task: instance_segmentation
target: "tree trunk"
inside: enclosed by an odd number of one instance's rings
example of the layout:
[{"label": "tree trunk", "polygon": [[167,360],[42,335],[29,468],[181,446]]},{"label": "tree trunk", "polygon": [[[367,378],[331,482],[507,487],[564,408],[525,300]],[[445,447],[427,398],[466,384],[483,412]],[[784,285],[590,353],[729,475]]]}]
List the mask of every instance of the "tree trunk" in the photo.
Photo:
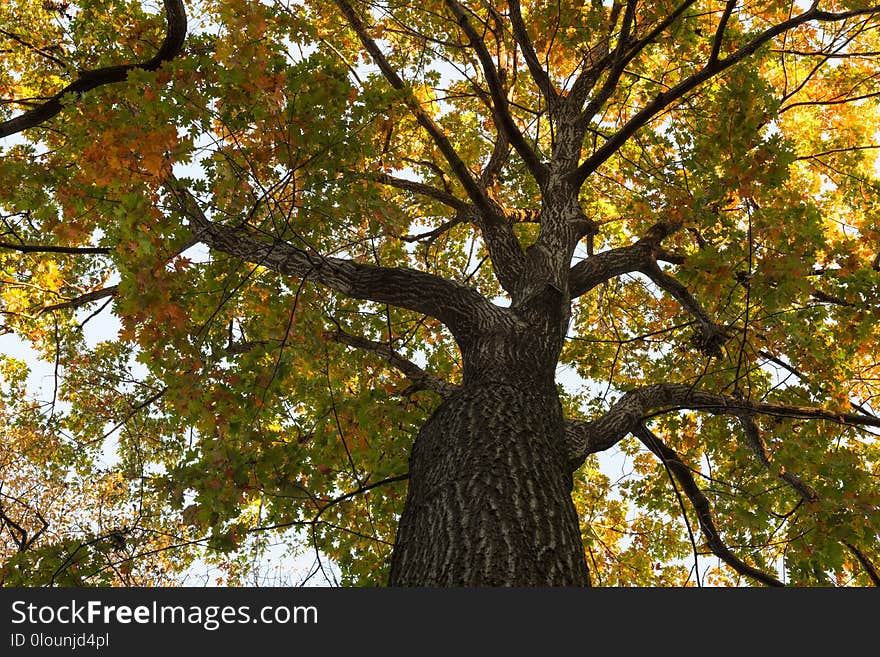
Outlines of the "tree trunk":
[{"label": "tree trunk", "polygon": [[477,376],[466,376],[464,386],[437,409],[418,435],[411,454],[408,496],[398,530],[391,566],[391,586],[587,586],[589,579],[577,515],[571,498],[572,478],[563,450],[563,417],[550,366],[536,381],[534,369],[519,362],[519,368],[494,368]]}]

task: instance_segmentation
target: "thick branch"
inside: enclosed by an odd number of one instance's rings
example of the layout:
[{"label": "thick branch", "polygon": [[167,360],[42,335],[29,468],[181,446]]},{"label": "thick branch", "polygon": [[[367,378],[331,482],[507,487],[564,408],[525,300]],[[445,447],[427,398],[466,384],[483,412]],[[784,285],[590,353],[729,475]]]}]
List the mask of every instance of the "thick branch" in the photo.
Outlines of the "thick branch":
[{"label": "thick branch", "polygon": [[[820,499],[815,490],[793,473],[773,467],[759,434],[754,418],[755,413],[783,417],[809,419],[822,419],[852,426],[880,426],[880,419],[867,416],[833,412],[816,408],[754,402],[699,390],[683,384],[657,384],[628,392],[603,416],[593,421],[566,422],[565,433],[571,468],[575,469],[581,465],[588,454],[608,449],[630,432],[661,458],[685,490],[696,510],[710,549],[738,572],[754,577],[769,585],[781,584],[760,571],[747,572],[727,559],[736,559],[721,542],[711,518],[708,502],[697,487],[690,472],[674,451],[662,444],[643,423],[647,416],[679,409],[703,410],[716,415],[724,414],[735,416],[742,425],[747,443],[766,469],[796,492],[802,500],[812,503]],[[848,547],[858,559],[874,583],[880,582],[872,563],[854,546],[847,543]]]},{"label": "thick branch", "polygon": [[529,36],[523,19],[519,0],[509,0],[508,4],[510,12],[511,25],[514,38],[519,46],[531,75],[545,99],[552,112],[558,101],[559,97],[551,82],[548,74],[541,65]]},{"label": "thick branch", "polygon": [[639,129],[660,112],[703,83],[753,54],[762,46],[778,36],[795,28],[812,21],[827,22],[837,22],[858,16],[870,15],[880,11],[879,6],[836,13],[821,11],[814,5],[811,9],[774,26],[766,30],[735,52],[723,59],[710,59],[700,71],[686,78],[673,87],[664,92],[660,93],[612,136],[573,172],[573,179],[577,186],[582,185],[588,176],[610,157]]},{"label": "thick branch", "polygon": [[352,298],[391,304],[437,318],[445,324],[458,336],[478,331],[500,317],[501,311],[471,288],[441,277],[411,269],[380,267],[308,252],[279,239],[271,241],[248,228],[218,224],[207,219],[195,198],[175,180],[167,187],[177,200],[181,212],[189,219],[196,238],[213,249],[286,275],[315,282]]},{"label": "thick branch", "polygon": [[616,248],[593,255],[579,262],[569,270],[569,281],[570,297],[574,299],[585,294],[599,285],[619,276],[639,270],[650,256],[650,247],[640,241],[628,246]]},{"label": "thick branch", "polygon": [[[42,526],[31,535],[21,524],[14,521],[6,512],[6,506],[0,501],[0,522],[6,525],[9,532],[19,551],[23,552],[30,548],[37,540],[48,528],[49,524],[45,519],[38,509],[34,508],[32,510],[36,518]],[[2,483],[0,483],[0,496],[10,500],[28,509],[29,505],[22,500],[14,496],[2,493]]]},{"label": "thick branch", "polygon": [[719,56],[726,28],[730,17],[739,0],[728,0],[721,18],[718,25],[713,41],[712,49],[710,54],[709,61],[711,63],[717,60]]},{"label": "thick branch", "polygon": [[390,345],[350,334],[340,329],[325,334],[333,341],[376,354],[382,358],[405,375],[413,384],[419,388],[433,391],[445,398],[450,396],[458,387],[426,371],[411,361],[396,353]]},{"label": "thick branch", "polygon": [[378,45],[369,34],[365,25],[353,8],[346,0],[335,0],[337,5],[380,70],[392,87],[406,93],[405,102],[418,122],[428,133],[447,161],[453,172],[480,213],[479,224],[491,256],[494,269],[501,285],[509,292],[514,289],[516,282],[521,279],[527,263],[518,239],[507,222],[497,204],[489,198],[484,187],[475,179],[444,132],[409,91],[407,86],[385,57]]},{"label": "thick branch", "polygon": [[729,415],[741,418],[756,414],[803,419],[821,419],[849,426],[860,427],[867,426],[880,427],[880,418],[848,413],[838,413],[821,408],[757,402],[696,389],[688,384],[664,383],[645,386],[628,392],[601,417],[588,421],[572,421],[567,423],[566,430],[567,453],[573,468],[579,467],[589,454],[609,449],[625,436],[634,431],[648,416],[678,410],[701,410],[717,415]]},{"label": "thick branch", "polygon": [[[527,213],[509,212],[493,202],[494,212],[489,216],[476,210],[474,206],[458,199],[451,194],[424,184],[383,174],[373,178],[382,183],[436,199],[457,210],[456,216],[435,229],[422,234],[399,236],[403,240],[409,242],[434,239],[456,225],[466,222],[472,223],[480,229],[491,257],[493,269],[502,287],[510,292],[525,271],[526,262],[520,243],[511,226]],[[499,140],[487,165],[480,178],[480,184],[485,187],[503,164],[508,149],[506,139],[503,135],[499,135]]]},{"label": "thick branch", "polygon": [[9,533],[19,552],[25,552],[29,544],[28,539],[28,532],[19,524],[13,520],[6,514],[2,504],[0,504],[0,520],[8,527]]},{"label": "thick branch", "polygon": [[803,501],[810,503],[817,501],[819,497],[815,490],[793,473],[783,469],[774,468],[761,438],[758,427],[751,414],[740,414],[739,419],[744,431],[747,443],[767,471],[786,484],[799,495]]},{"label": "thick branch", "polygon": [[612,249],[589,257],[581,261],[571,268],[569,274],[569,285],[570,295],[573,299],[586,293],[602,283],[627,273],[641,271],[653,263],[655,267],[661,241],[679,229],[680,223],[657,223],[643,237],[629,246]]},{"label": "thick branch", "polygon": [[430,117],[389,62],[375,41],[370,35],[365,25],[353,8],[346,0],[335,0],[336,4],[349,24],[354,30],[362,44],[387,80],[394,89],[405,92],[405,102],[418,122],[427,132],[447,161],[456,177],[462,185],[469,197],[477,207],[487,214],[494,214],[494,209],[484,190],[478,184],[439,125]]},{"label": "thick branch", "polygon": [[498,176],[502,169],[509,159],[510,151],[510,144],[503,132],[499,132],[496,137],[489,160],[483,169],[480,174],[480,184],[487,188],[497,182]]},{"label": "thick branch", "polygon": [[[604,83],[577,119],[582,131],[591,118],[613,93],[630,58],[626,56],[626,49],[630,42],[630,32],[635,21],[636,1],[628,0],[617,44],[613,53],[609,54],[611,67]],[[574,84],[572,97],[579,105],[582,101],[581,96],[586,95],[609,60],[603,59],[582,71]]]},{"label": "thick branch", "polygon": [[547,177],[547,168],[540,160],[533,149],[528,145],[519,129],[516,125],[510,112],[509,102],[501,81],[490,54],[483,40],[470,23],[465,10],[456,0],[445,0],[447,4],[477,55],[482,69],[488,83],[498,127],[516,150],[525,163],[532,175],[541,184]]},{"label": "thick branch", "polygon": [[505,291],[513,295],[519,283],[523,279],[528,268],[528,263],[520,242],[512,228],[512,223],[499,214],[489,219],[482,215],[477,215],[476,219],[492,261],[492,267],[498,281]]},{"label": "thick branch", "polygon": [[180,52],[186,36],[187,22],[183,0],[164,0],[167,25],[167,32],[164,40],[155,56],[146,62],[142,63],[111,66],[93,70],[80,72],[78,79],[68,85],[54,96],[40,105],[20,115],[0,124],[0,138],[14,134],[41,124],[58,114],[63,109],[63,101],[71,95],[78,96],[83,93],[101,86],[125,81],[130,70],[140,69],[154,72],[164,63],[174,58]]},{"label": "thick branch", "polygon": [[693,506],[698,518],[701,530],[709,548],[715,555],[739,574],[752,578],[768,586],[783,586],[782,582],[768,574],[743,562],[732,553],[722,540],[713,518],[709,501],[698,486],[690,470],[683,462],[677,453],[666,445],[644,425],[640,424],[633,434],[653,453],[662,461],[679,483]]},{"label": "thick branch", "polygon": [[[669,14],[645,36],[630,44],[620,41],[611,60],[613,68],[604,84],[596,95],[584,109],[579,118],[579,123],[585,127],[611,95],[628,63],[641,52],[644,48],[652,43],[697,0],[686,0]],[[595,65],[583,71],[573,86],[572,97],[581,102],[580,96],[589,90],[590,86],[594,83],[601,71],[608,63],[603,59]],[[625,39],[624,35],[628,36],[628,29],[625,21],[624,28],[619,39]]]},{"label": "thick branch", "polygon": [[880,587],[880,574],[875,566],[860,549],[848,542],[843,543],[847,547],[860,563],[868,575],[875,587]]}]

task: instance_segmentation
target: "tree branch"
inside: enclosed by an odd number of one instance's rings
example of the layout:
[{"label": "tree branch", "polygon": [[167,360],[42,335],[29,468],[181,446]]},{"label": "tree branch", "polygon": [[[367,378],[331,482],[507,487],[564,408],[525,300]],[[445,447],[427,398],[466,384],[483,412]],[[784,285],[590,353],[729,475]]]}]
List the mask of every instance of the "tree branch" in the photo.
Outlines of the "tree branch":
[{"label": "tree branch", "polygon": [[609,63],[611,68],[603,85],[580,114],[576,122],[582,131],[598,110],[610,97],[617,85],[629,59],[626,55],[626,49],[629,44],[630,34],[635,21],[636,0],[627,0],[622,25],[614,51],[598,62],[582,71],[574,83],[572,97],[579,105],[598,78],[600,73]]},{"label": "tree branch", "polygon": [[481,185],[488,187],[497,182],[498,176],[503,167],[508,161],[510,153],[510,145],[508,140],[503,132],[498,132],[496,138],[490,158],[480,174],[479,180]]},{"label": "tree branch", "polygon": [[727,24],[731,15],[737,4],[738,0],[728,0],[714,36],[712,48],[709,59],[709,63],[716,62],[719,56]]},{"label": "tree branch", "polygon": [[767,29],[731,55],[722,59],[708,60],[705,66],[698,72],[686,78],[673,87],[657,95],[654,99],[638,112],[575,170],[572,174],[573,182],[579,187],[585,182],[586,178],[619,149],[634,133],[665,108],[716,75],[745,59],[774,38],[797,27],[812,21],[827,22],[839,22],[852,17],[870,15],[880,11],[880,6],[853,10],[836,13],[832,12],[819,11],[815,4],[809,10]]},{"label": "tree branch", "polygon": [[453,172],[474,204],[484,212],[490,215],[494,213],[494,208],[486,194],[473,177],[442,129],[427,113],[389,62],[367,30],[366,26],[347,0],[334,0],[348,23],[354,30],[362,44],[378,67],[385,78],[394,89],[405,92],[405,102],[419,124],[424,128],[449,164]]},{"label": "tree branch", "polygon": [[312,500],[318,509],[316,514],[310,521],[294,521],[256,527],[250,530],[251,532],[276,530],[286,528],[295,525],[313,525],[317,524],[321,516],[326,511],[336,505],[381,486],[402,481],[409,480],[409,473],[403,474],[394,476],[368,484],[361,484],[357,489],[330,500]]},{"label": "tree branch", "polygon": [[16,545],[19,552],[23,552],[29,549],[48,528],[49,524],[38,509],[32,507],[24,501],[15,496],[7,494],[2,492],[3,485],[0,482],[0,497],[8,499],[24,507],[26,515],[27,510],[32,510],[34,515],[41,525],[32,535],[20,524],[13,520],[6,512],[6,506],[0,501],[0,522],[6,525],[13,541]]},{"label": "tree branch", "polygon": [[49,60],[61,68],[66,69],[68,64],[52,54],[47,49],[39,47],[17,34],[0,28],[0,34],[11,40],[16,42],[22,45],[43,57]]},{"label": "tree branch", "polygon": [[64,100],[72,95],[77,97],[83,93],[104,85],[116,83],[124,81],[130,71],[138,69],[149,71],[158,70],[163,63],[169,61],[179,54],[186,36],[187,22],[183,0],[163,0],[166,16],[167,28],[166,35],[156,55],[144,63],[111,66],[93,70],[80,72],[78,79],[69,84],[54,96],[38,106],[0,124],[0,138],[5,137],[42,124],[62,111]]},{"label": "tree branch", "polygon": [[[760,350],[757,355],[784,369],[799,379],[806,384],[811,385],[816,385],[806,375],[798,370],[791,364],[765,350]],[[876,415],[865,409],[863,405],[850,400],[849,404],[853,410],[869,417],[876,417]]]},{"label": "tree branch", "polygon": [[767,471],[794,490],[802,500],[809,503],[817,502],[819,497],[815,490],[795,474],[788,471],[774,468],[761,438],[759,430],[752,414],[744,413],[737,416],[745,434],[747,444]]},{"label": "tree branch", "polygon": [[118,285],[113,285],[107,287],[92,291],[79,296],[72,299],[42,308],[38,314],[42,314],[53,311],[79,307],[97,300],[114,296],[118,290]]},{"label": "tree branch", "polygon": [[180,211],[190,221],[195,238],[216,250],[288,276],[313,281],[352,298],[385,303],[419,312],[440,319],[458,338],[477,332],[501,318],[502,312],[472,288],[428,273],[406,268],[385,268],[309,252],[278,239],[270,241],[250,228],[224,225],[208,220],[193,195],[173,178],[166,187],[176,199]]},{"label": "tree branch", "polygon": [[727,337],[727,331],[713,320],[685,286],[661,269],[655,261],[650,261],[639,270],[646,275],[659,287],[676,299],[683,308],[695,318],[700,325],[702,334],[699,338],[699,347],[702,352],[711,356],[718,357],[722,356],[721,347]]},{"label": "tree branch", "polygon": [[859,427],[880,427],[880,418],[848,413],[838,413],[820,408],[758,402],[727,396],[698,389],[686,384],[662,383],[642,387],[625,393],[604,415],[590,421],[569,421],[566,425],[566,448],[571,466],[575,469],[580,466],[589,454],[609,449],[625,436],[632,432],[649,416],[679,410],[701,410],[716,415],[729,415],[741,418],[757,414],[791,418],[825,420],[848,426]]},{"label": "tree branch", "polygon": [[417,234],[407,234],[398,236],[402,241],[411,243],[416,242],[425,241],[429,244],[433,243],[439,236],[465,221],[465,218],[461,213],[455,217],[445,222],[439,226],[431,230]]},{"label": "tree branch", "polygon": [[[581,126],[585,127],[611,95],[628,63],[642,51],[645,47],[654,41],[697,0],[685,0],[651,31],[645,36],[631,44],[627,44],[626,40],[629,35],[629,29],[625,22],[619,38],[619,44],[610,58],[612,65],[612,70],[602,87],[596,95],[583,110],[578,120]],[[608,63],[604,60],[600,60],[597,64],[582,72],[573,87],[572,95],[578,102],[582,102],[581,96],[588,92],[590,87],[594,84],[601,71]]]},{"label": "tree branch", "polygon": [[470,23],[465,10],[456,0],[446,0],[446,5],[449,7],[477,55],[490,90],[494,112],[498,127],[516,150],[537,182],[542,185],[547,176],[547,166],[542,163],[533,149],[527,143],[516,125],[510,112],[508,99],[497,70],[483,40]]},{"label": "tree branch", "polygon": [[860,563],[868,575],[875,587],[880,587],[880,574],[874,565],[860,549],[848,542],[842,543],[847,547]]},{"label": "tree branch", "polygon": [[449,397],[458,387],[426,371],[411,361],[396,353],[390,345],[386,343],[374,341],[363,337],[350,334],[341,329],[326,332],[326,337],[338,343],[374,353],[382,358],[405,375],[417,387],[435,392],[444,398]]},{"label": "tree branch", "polygon": [[[737,571],[770,585],[782,585],[779,581],[738,561],[721,541],[711,516],[708,502],[699,490],[690,472],[675,452],[663,444],[643,423],[648,415],[682,409],[703,410],[716,415],[734,415],[741,423],[747,444],[767,470],[797,493],[802,500],[812,504],[820,499],[815,490],[794,473],[774,468],[761,439],[753,415],[764,414],[782,417],[827,420],[850,426],[880,426],[880,418],[851,414],[834,413],[823,409],[754,402],[699,390],[683,384],[657,384],[628,392],[604,415],[593,421],[570,421],[566,423],[565,434],[571,467],[575,469],[581,465],[588,454],[608,449],[630,432],[637,437],[667,465],[684,489],[697,512],[704,535],[712,552]],[[880,585],[880,578],[870,561],[854,546],[844,543],[854,554],[875,584]]]},{"label": "tree branch", "polygon": [[29,544],[28,537],[28,531],[6,514],[4,506],[0,503],[0,520],[8,527],[9,533],[19,552],[25,552]]},{"label": "tree branch", "polygon": [[472,206],[447,192],[426,184],[389,175],[389,174],[380,173],[375,175],[367,176],[367,178],[379,183],[416,194],[434,199],[454,209],[461,211],[469,210]]},{"label": "tree branch", "polygon": [[[821,498],[816,491],[798,476],[786,469],[780,468],[774,468],[767,454],[756,423],[751,415],[743,415],[739,418],[743,427],[748,443],[768,472],[787,485],[805,502],[810,503],[818,502]],[[859,548],[847,541],[841,541],[858,560],[876,587],[880,585],[880,575],[867,557]]]},{"label": "tree branch", "polygon": [[51,253],[70,254],[74,255],[79,254],[108,254],[114,250],[107,247],[69,247],[53,245],[23,244],[17,244],[0,241],[0,248],[11,250],[23,253]]},{"label": "tree branch", "polygon": [[552,112],[559,100],[559,96],[554,88],[547,72],[542,66],[529,36],[523,19],[519,0],[509,0],[508,4],[513,37],[520,48],[531,76],[537,85]]},{"label": "tree branch", "polygon": [[651,227],[642,238],[629,246],[612,249],[589,257],[581,261],[569,270],[569,283],[570,297],[574,299],[586,293],[602,283],[624,274],[639,271],[653,263],[656,267],[656,260],[660,254],[660,244],[662,240],[679,230],[682,224],[674,222],[661,222]]},{"label": "tree branch", "polygon": [[405,102],[421,126],[425,129],[445,158],[455,175],[480,213],[479,225],[492,258],[493,267],[499,282],[506,291],[511,292],[526,270],[527,262],[518,239],[510,226],[505,220],[498,204],[491,200],[485,189],[472,175],[441,128],[426,112],[388,61],[377,44],[368,33],[367,28],[347,0],[335,0],[336,4],[358,36],[362,44],[392,87],[406,93]]},{"label": "tree branch", "polygon": [[690,470],[683,462],[677,453],[666,445],[651,431],[643,424],[639,424],[633,433],[645,446],[661,460],[677,480],[693,506],[698,518],[702,533],[711,552],[738,573],[769,586],[784,586],[782,582],[768,574],[743,562],[732,553],[722,540],[714,521],[709,501],[698,486]]}]

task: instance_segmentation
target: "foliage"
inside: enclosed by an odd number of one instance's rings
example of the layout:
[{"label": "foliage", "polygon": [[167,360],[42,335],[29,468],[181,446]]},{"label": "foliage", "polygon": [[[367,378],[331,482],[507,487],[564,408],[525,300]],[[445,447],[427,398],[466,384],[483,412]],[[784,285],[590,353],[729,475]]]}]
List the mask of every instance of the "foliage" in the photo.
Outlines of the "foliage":
[{"label": "foliage", "polygon": [[[0,164],[0,306],[4,331],[26,340],[54,372],[41,400],[26,385],[26,365],[5,357],[0,414],[0,555],[4,585],[158,585],[180,583],[199,562],[217,566],[222,583],[254,582],[281,555],[305,551],[334,563],[343,584],[383,584],[405,493],[409,446],[449,386],[461,382],[461,358],[451,331],[434,315],[330,286],[311,268],[288,271],[240,237],[245,234],[313,257],[426,272],[467,286],[503,307],[512,302],[486,227],[473,217],[475,195],[448,150],[504,213],[523,249],[539,242],[543,190],[527,153],[545,163],[573,159],[581,207],[590,224],[568,265],[631,246],[662,225],[667,234],[652,244],[653,264],[610,274],[575,299],[558,374],[564,407],[572,419],[599,418],[628,392],[650,383],[678,383],[746,402],[730,415],[686,403],[647,409],[643,428],[579,467],[573,492],[594,584],[604,585],[745,585],[756,581],[720,556],[718,543],[751,567],[795,585],[875,585],[880,557],[880,464],[874,411],[880,391],[880,182],[877,165],[879,10],[852,0],[820,0],[817,7],[773,0],[653,2],[472,3],[464,10],[477,41],[455,16],[457,2],[377,3],[200,0],[186,3],[188,34],[181,48],[156,65],[129,67],[118,81],[62,95],[57,114],[6,134]],[[169,31],[174,1],[159,7],[133,0],[6,1],[0,16],[0,125],[37,108],[76,81],[121,64],[151,62]],[[560,106],[580,93],[583,139],[572,144]],[[237,241],[211,237],[208,224],[230,227]]]}]

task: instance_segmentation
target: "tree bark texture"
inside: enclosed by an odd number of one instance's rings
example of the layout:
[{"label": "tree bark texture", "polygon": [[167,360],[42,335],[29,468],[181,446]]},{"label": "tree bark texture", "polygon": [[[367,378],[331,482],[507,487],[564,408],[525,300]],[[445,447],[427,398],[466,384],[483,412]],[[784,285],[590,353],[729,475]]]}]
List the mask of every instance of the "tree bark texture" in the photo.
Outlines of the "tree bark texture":
[{"label": "tree bark texture", "polygon": [[390,585],[399,586],[586,586],[589,581],[577,514],[571,498],[572,476],[564,444],[564,419],[551,371],[539,372],[525,359],[519,364],[468,373],[460,389],[444,401],[421,430],[411,452],[408,496],[398,529],[391,566]]}]

